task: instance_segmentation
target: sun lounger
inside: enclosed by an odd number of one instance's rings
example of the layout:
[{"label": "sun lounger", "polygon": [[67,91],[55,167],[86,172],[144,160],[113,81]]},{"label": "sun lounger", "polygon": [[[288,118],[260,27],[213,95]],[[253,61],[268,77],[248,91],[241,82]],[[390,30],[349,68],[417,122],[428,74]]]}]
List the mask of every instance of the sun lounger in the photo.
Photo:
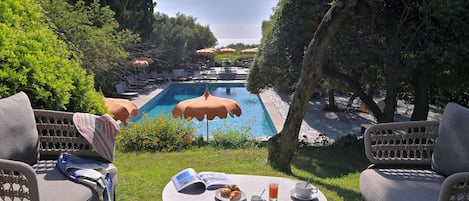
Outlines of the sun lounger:
[{"label": "sun lounger", "polygon": [[137,97],[139,95],[138,92],[141,89],[134,89],[128,88],[128,87],[125,82],[120,82],[120,83],[115,85],[116,91],[118,96],[125,98],[130,98]]}]

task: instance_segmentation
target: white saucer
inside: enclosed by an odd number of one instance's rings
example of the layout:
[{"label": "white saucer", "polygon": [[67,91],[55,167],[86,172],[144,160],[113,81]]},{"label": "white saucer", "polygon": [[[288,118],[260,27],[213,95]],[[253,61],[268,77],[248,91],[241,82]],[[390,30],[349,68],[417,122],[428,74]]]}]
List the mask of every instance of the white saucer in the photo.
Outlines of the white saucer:
[{"label": "white saucer", "polygon": [[307,201],[312,200],[318,197],[318,194],[317,193],[313,193],[308,196],[310,197],[301,197],[297,194],[296,193],[295,189],[291,189],[291,196],[299,200],[302,200]]}]

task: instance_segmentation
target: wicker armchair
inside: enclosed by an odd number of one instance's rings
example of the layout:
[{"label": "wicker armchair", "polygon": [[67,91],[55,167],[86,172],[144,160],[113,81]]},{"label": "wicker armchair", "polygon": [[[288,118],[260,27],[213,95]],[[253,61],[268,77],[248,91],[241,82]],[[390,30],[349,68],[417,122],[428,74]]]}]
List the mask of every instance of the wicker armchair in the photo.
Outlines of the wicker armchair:
[{"label": "wicker armchair", "polygon": [[446,108],[441,121],[420,121],[385,123],[374,125],[366,129],[364,139],[366,156],[373,164],[361,173],[360,180],[360,191],[364,200],[368,201],[391,200],[434,201],[469,200],[469,151],[467,144],[469,140],[469,116],[469,109],[450,102]]},{"label": "wicker armchair", "polygon": [[[73,113],[65,112],[42,110],[34,110],[30,109],[29,101],[24,93],[14,95],[11,100],[0,99],[0,119],[6,123],[0,124],[0,134],[1,138],[0,145],[0,200],[27,200],[36,201],[71,200],[81,201],[86,200],[98,200],[98,195],[90,188],[81,184],[73,182],[64,176],[56,166],[56,161],[60,153],[67,152],[85,158],[90,158],[107,162],[94,151],[91,146],[78,132],[73,123]],[[117,173],[112,178],[114,185],[117,181]],[[8,127],[19,119],[22,119],[17,125]],[[33,152],[26,153],[27,147],[32,147]],[[19,140],[19,138],[25,139],[25,135],[30,135],[27,140]],[[14,119],[8,122],[5,115]],[[21,130],[25,127],[33,128],[31,133],[31,129]],[[32,158],[26,161],[25,156]],[[24,113],[23,115],[18,117],[19,113]],[[28,120],[32,121],[32,127]],[[16,109],[18,113],[13,113]],[[115,189],[111,189],[113,194]],[[7,141],[12,138],[14,140]]]}]

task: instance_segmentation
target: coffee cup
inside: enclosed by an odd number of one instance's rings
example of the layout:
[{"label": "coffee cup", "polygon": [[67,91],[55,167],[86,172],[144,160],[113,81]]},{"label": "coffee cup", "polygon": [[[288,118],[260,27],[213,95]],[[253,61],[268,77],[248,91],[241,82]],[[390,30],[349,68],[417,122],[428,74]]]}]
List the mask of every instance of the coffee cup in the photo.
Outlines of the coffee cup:
[{"label": "coffee cup", "polygon": [[251,201],[265,201],[260,197],[262,196],[257,195],[253,195],[251,198]]},{"label": "coffee cup", "polygon": [[301,197],[306,198],[311,196],[312,194],[317,193],[317,189],[315,187],[308,183],[308,184],[305,182],[297,182],[295,186],[295,192],[298,197]]}]

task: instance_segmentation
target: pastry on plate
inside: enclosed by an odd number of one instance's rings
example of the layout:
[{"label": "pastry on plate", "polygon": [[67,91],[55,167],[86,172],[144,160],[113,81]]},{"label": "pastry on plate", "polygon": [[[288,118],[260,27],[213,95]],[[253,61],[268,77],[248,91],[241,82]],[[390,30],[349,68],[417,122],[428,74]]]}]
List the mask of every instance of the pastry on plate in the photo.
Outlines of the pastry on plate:
[{"label": "pastry on plate", "polygon": [[241,191],[232,191],[229,196],[230,201],[236,201],[240,199],[242,195]]},{"label": "pastry on plate", "polygon": [[226,187],[222,188],[220,191],[220,195],[223,197],[229,197],[232,191],[230,188]]}]

